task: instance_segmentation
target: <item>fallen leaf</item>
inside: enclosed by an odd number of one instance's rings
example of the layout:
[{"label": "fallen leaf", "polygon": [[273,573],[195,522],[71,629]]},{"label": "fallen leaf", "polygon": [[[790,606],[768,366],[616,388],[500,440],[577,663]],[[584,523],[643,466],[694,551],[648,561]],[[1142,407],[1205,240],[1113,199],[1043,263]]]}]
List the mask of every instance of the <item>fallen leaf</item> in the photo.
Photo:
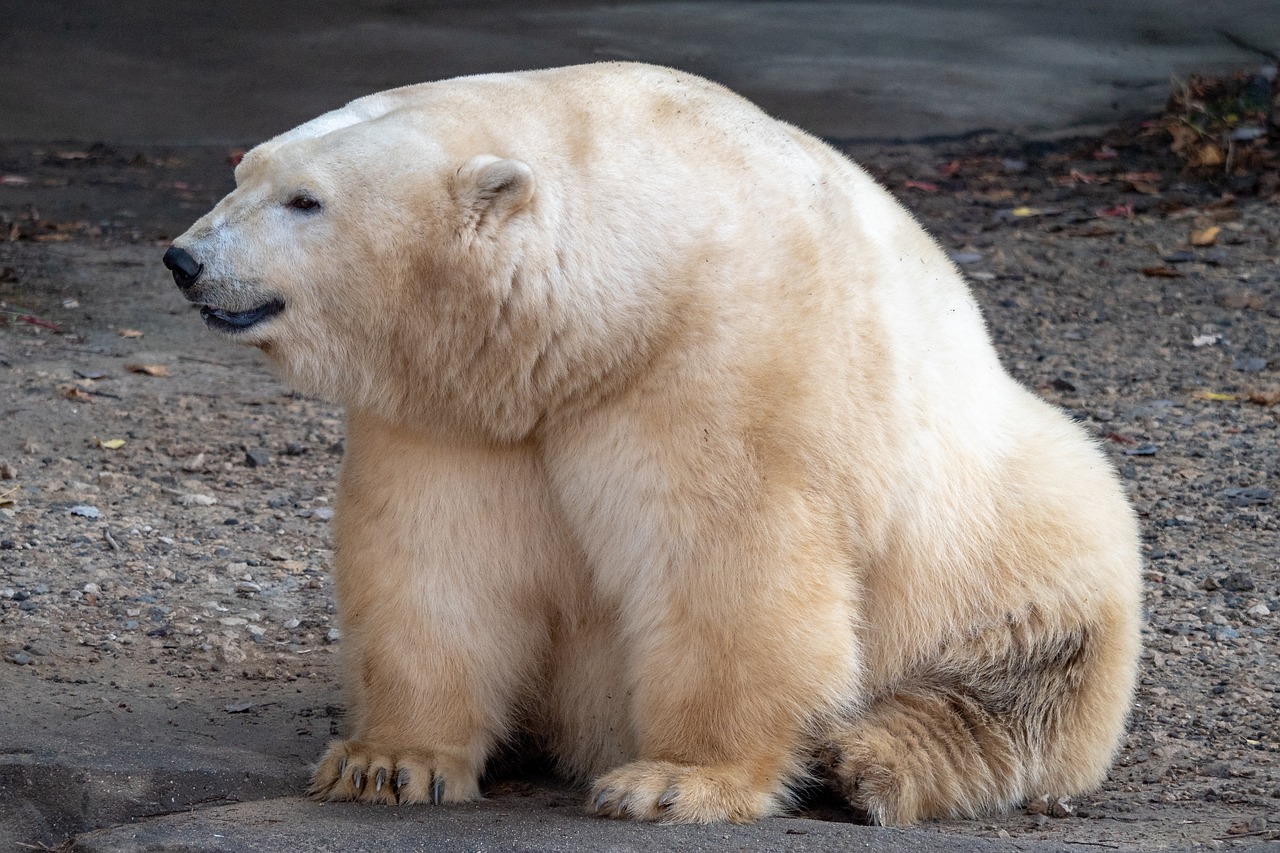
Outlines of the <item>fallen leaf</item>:
[{"label": "fallen leaf", "polygon": [[1206,143],[1197,150],[1196,156],[1191,165],[1209,167],[1221,165],[1224,161],[1224,155],[1222,150],[1218,145],[1211,143]]},{"label": "fallen leaf", "polygon": [[918,189],[927,192],[939,192],[939,185],[930,182],[914,180],[905,180],[904,187]]},{"label": "fallen leaf", "polygon": [[1237,309],[1266,310],[1266,301],[1264,297],[1255,293],[1243,292],[1222,295],[1217,301],[1223,308]]},{"label": "fallen leaf", "polygon": [[1172,278],[1183,277],[1183,274],[1174,268],[1167,266],[1154,266],[1141,269],[1141,273],[1145,276],[1149,277],[1168,278]]},{"label": "fallen leaf", "polygon": [[123,447],[126,443],[124,439],[111,439],[103,441],[95,438],[95,444],[102,449],[114,450]]},{"label": "fallen leaf", "polygon": [[1096,211],[1096,215],[1100,217],[1120,217],[1133,218],[1135,211],[1132,203],[1126,203],[1128,204],[1116,205]]},{"label": "fallen leaf", "polygon": [[1251,403],[1263,406],[1274,406],[1280,404],[1280,390],[1276,390],[1264,391],[1256,390],[1248,393],[1247,400]]},{"label": "fallen leaf", "polygon": [[171,375],[168,367],[160,364],[127,364],[124,368],[130,372],[143,374],[154,377],[166,377]]},{"label": "fallen leaf", "polygon": [[126,338],[135,339],[143,337],[143,332],[139,330],[127,328],[118,328],[118,333],[121,337]]},{"label": "fallen leaf", "polygon": [[58,390],[64,398],[77,401],[86,402],[92,402],[92,396],[78,386],[69,384],[58,386]]},{"label": "fallen leaf", "polygon": [[1199,247],[1204,247],[1213,246],[1221,229],[1219,226],[1211,226],[1198,231],[1193,231],[1189,241],[1192,246]]},{"label": "fallen leaf", "polygon": [[38,327],[50,329],[56,333],[63,333],[61,327],[57,324],[29,314],[19,315],[18,320]]}]

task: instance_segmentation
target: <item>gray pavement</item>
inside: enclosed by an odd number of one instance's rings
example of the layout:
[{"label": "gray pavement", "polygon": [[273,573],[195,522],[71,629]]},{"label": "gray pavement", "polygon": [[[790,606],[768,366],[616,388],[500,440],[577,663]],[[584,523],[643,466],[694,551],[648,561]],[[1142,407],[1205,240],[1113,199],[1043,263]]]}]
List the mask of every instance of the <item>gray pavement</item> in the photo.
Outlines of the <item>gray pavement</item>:
[{"label": "gray pavement", "polygon": [[943,0],[595,3],[578,1],[377,3],[370,0],[228,0],[218,3],[148,0],[121,3],[0,1],[0,140],[73,140],[142,143],[238,143],[259,140],[370,91],[454,75],[617,59],[671,64],[719,80],[785,118],[826,137],[853,140],[919,139],[989,130],[1048,135],[1158,108],[1168,93],[1170,75],[1255,65],[1280,52],[1279,0],[1088,0]]}]

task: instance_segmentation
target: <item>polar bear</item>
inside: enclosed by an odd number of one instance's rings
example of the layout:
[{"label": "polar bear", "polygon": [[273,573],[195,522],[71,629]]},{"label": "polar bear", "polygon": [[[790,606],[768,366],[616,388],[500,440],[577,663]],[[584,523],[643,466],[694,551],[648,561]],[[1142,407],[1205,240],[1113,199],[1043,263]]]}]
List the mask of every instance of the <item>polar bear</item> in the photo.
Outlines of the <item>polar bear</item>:
[{"label": "polar bear", "polygon": [[338,490],[335,573],[349,696],[348,738],[332,743],[314,771],[313,797],[383,804],[476,800],[487,757],[517,733],[535,736],[569,777],[590,782],[588,809],[609,817],[678,822],[749,821],[784,810],[804,784],[825,777],[874,823],[897,824],[1004,809],[1031,797],[1085,792],[1103,780],[1124,728],[1139,648],[1139,552],[1134,518],[1108,461],[1082,430],[1003,371],[973,297],[947,257],[890,195],[836,151],[715,84],[675,69],[608,63],[413,85],[362,98],[258,146],[236,167],[237,188],[172,244],[164,263],[213,331],[262,350],[297,388],[346,404],[348,439]]}]

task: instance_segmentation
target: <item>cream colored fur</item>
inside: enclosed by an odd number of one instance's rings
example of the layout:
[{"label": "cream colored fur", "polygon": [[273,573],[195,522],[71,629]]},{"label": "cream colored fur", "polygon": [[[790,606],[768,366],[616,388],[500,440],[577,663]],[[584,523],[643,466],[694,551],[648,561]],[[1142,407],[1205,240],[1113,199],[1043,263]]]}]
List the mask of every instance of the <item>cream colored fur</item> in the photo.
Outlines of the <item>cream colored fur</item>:
[{"label": "cream colored fur", "polygon": [[[971,293],[942,252],[889,194],[832,149],[711,83],[674,70],[623,63],[427,83],[367,97],[256,147],[237,168],[237,189],[176,242],[204,266],[190,299],[237,312],[279,298],[284,312],[233,337],[263,349],[296,386],[347,404],[349,437],[338,496],[336,576],[350,699],[349,739],[334,743],[315,771],[316,797],[397,802],[472,800],[489,754],[520,730],[536,735],[570,776],[592,781],[591,808],[604,815],[674,821],[750,820],[785,809],[793,783],[824,773],[871,819],[890,824],[1004,808],[1033,796],[1077,794],[1103,780],[1124,725],[1138,655],[1139,561],[1134,520],[1106,459],[1076,425],[1013,381],[1000,366]],[[300,195],[320,202],[310,211],[289,206]]]}]

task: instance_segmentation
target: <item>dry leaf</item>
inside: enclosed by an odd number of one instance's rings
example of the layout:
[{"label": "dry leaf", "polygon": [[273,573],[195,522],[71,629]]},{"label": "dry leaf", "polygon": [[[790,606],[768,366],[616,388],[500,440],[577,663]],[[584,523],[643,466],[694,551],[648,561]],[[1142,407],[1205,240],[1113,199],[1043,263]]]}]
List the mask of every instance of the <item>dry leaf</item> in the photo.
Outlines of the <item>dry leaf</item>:
[{"label": "dry leaf", "polygon": [[1280,390],[1261,391],[1260,390],[1250,391],[1246,399],[1251,403],[1263,406],[1272,406],[1280,404]]},{"label": "dry leaf", "polygon": [[68,384],[58,386],[58,390],[64,398],[77,401],[86,402],[92,402],[92,397],[88,393],[78,386]]},{"label": "dry leaf", "polygon": [[1218,298],[1218,304],[1225,308],[1234,309],[1266,310],[1266,299],[1260,294],[1248,292],[1240,293],[1225,294]]},{"label": "dry leaf", "polygon": [[126,338],[134,339],[143,337],[143,332],[139,330],[127,328],[118,328],[118,333],[121,337]]},{"label": "dry leaf", "polygon": [[1221,148],[1217,145],[1212,143],[1207,143],[1200,147],[1196,154],[1195,160],[1191,165],[1209,167],[1221,165],[1224,161],[1224,155]]},{"label": "dry leaf", "polygon": [[1221,229],[1219,226],[1211,226],[1199,231],[1193,231],[1190,237],[1190,245],[1197,247],[1204,247],[1213,246]]},{"label": "dry leaf", "polygon": [[154,377],[166,377],[171,375],[168,367],[160,364],[127,364],[124,368],[130,372],[139,373]]},{"label": "dry leaf", "polygon": [[123,447],[126,443],[124,439],[110,439],[105,441],[95,438],[95,444],[102,449],[114,450]]}]

